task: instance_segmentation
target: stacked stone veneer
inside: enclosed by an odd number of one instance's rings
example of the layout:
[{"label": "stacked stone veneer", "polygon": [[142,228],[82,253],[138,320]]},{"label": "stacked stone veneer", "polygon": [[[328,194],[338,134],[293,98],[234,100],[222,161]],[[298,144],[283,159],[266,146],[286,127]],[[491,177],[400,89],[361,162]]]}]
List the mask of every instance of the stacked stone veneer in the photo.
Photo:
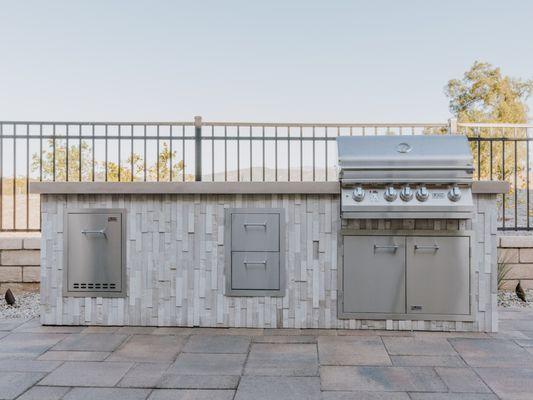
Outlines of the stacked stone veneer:
[{"label": "stacked stone veneer", "polygon": [[[472,226],[459,221],[435,221],[432,229],[453,230],[475,228],[473,267],[475,271],[476,322],[355,320],[337,320],[337,255],[340,224],[338,195],[142,195],[43,195],[42,199],[41,320],[44,324],[78,324],[231,327],[387,329],[468,330],[497,330],[495,281],[492,277],[496,267],[496,219],[493,196],[485,195],[476,197],[478,209]],[[62,297],[63,275],[63,212],[67,208],[125,208],[127,212],[127,298],[66,298]],[[224,209],[230,207],[283,207],[286,211],[286,256],[287,292],[285,297],[228,297],[224,295],[225,280]],[[405,221],[403,229],[414,229],[423,222]],[[375,221],[376,228],[387,228],[391,221]]]},{"label": "stacked stone veneer", "polygon": [[40,234],[23,234],[5,233],[0,235],[0,291],[10,288],[17,290],[34,290],[40,280],[40,251]]}]

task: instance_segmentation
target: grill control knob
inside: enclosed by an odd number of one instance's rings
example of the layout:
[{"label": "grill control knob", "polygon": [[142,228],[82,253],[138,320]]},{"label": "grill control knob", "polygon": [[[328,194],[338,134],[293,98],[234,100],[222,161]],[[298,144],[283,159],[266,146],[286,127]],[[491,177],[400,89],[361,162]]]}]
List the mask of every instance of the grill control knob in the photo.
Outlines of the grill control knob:
[{"label": "grill control knob", "polygon": [[448,193],[448,197],[450,201],[457,202],[461,197],[461,191],[458,186],[453,186]]},{"label": "grill control knob", "polygon": [[397,192],[394,188],[393,186],[389,186],[385,189],[384,196],[385,200],[389,202],[390,202],[394,201],[397,197]]},{"label": "grill control knob", "polygon": [[365,197],[365,193],[364,189],[360,186],[357,186],[354,190],[352,195],[353,199],[357,202],[361,202],[364,198]]},{"label": "grill control knob", "polygon": [[404,186],[406,187],[403,187],[400,193],[400,197],[403,201],[407,202],[411,200],[413,197],[413,192],[409,186]]},{"label": "grill control knob", "polygon": [[425,202],[429,197],[429,193],[426,187],[425,186],[421,186],[416,192],[416,198],[421,202]]}]

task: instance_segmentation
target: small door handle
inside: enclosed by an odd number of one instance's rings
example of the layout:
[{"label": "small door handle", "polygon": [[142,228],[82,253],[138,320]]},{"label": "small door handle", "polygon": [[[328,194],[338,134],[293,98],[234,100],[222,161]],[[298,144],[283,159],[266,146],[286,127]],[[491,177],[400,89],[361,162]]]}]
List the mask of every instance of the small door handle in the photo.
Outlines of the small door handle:
[{"label": "small door handle", "polygon": [[80,232],[85,235],[90,234],[96,234],[104,236],[107,240],[106,228],[102,228],[104,229],[96,230],[89,230],[85,229]]},{"label": "small door handle", "polygon": [[263,223],[244,223],[244,226],[245,228],[249,226],[254,227],[254,226],[263,227],[266,229],[267,225],[267,223],[265,222]]},{"label": "small door handle", "polygon": [[394,251],[395,252],[398,248],[400,246],[396,245],[378,245],[374,244],[374,250],[381,249],[390,249]]},{"label": "small door handle", "polygon": [[436,251],[439,250],[440,246],[436,245],[416,245],[415,243],[414,248],[416,250],[422,250],[427,249]]},{"label": "small door handle", "polygon": [[267,262],[266,260],[264,261],[246,261],[246,260],[242,262],[245,266],[246,268],[249,265],[264,265],[266,269]]}]

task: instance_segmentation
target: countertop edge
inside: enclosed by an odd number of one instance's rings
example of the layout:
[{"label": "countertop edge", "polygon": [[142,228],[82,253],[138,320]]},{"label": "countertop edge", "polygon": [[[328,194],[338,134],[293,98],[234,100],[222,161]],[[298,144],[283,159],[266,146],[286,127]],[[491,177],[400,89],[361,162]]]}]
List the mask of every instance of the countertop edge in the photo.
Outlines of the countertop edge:
[{"label": "countertop edge", "polygon": [[[35,194],[325,194],[336,195],[340,191],[338,182],[119,182],[30,182],[30,193]],[[472,193],[477,194],[496,194],[509,193],[510,183],[503,181],[474,181],[472,185]]]},{"label": "countertop edge", "polygon": [[120,182],[30,182],[30,193],[37,194],[339,194],[339,182]]},{"label": "countertop edge", "polygon": [[473,194],[504,194],[509,192],[510,186],[509,182],[502,181],[498,181],[494,180],[495,181],[474,181],[472,185],[472,190]]}]

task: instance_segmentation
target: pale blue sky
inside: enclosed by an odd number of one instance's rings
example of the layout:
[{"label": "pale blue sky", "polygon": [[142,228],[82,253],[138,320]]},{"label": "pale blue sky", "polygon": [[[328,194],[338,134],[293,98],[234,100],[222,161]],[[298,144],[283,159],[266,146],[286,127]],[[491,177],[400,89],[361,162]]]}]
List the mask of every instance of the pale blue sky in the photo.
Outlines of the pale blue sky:
[{"label": "pale blue sky", "polygon": [[202,115],[205,120],[371,122],[440,122],[450,117],[443,88],[448,79],[460,76],[476,60],[485,60],[502,67],[504,73],[523,78],[533,77],[533,2],[527,1],[258,1],[20,1],[0,1],[0,120],[58,120],[165,121],[192,120],[193,115]]}]

